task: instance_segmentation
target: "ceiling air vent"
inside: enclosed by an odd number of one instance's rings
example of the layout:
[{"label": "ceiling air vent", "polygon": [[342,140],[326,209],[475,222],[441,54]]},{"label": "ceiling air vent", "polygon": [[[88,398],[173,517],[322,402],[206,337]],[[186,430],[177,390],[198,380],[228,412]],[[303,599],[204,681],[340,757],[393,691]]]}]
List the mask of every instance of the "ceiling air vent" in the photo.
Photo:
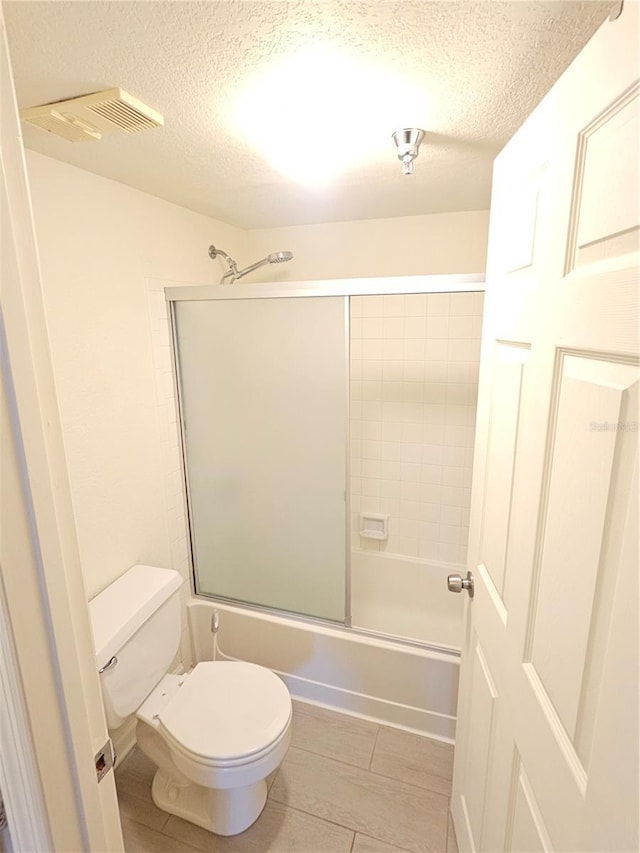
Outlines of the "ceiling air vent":
[{"label": "ceiling air vent", "polygon": [[134,133],[151,128],[163,126],[164,120],[160,114],[129,94],[118,88],[111,89],[76,98],[20,110],[21,120],[73,142],[100,140],[104,134],[119,132]]}]

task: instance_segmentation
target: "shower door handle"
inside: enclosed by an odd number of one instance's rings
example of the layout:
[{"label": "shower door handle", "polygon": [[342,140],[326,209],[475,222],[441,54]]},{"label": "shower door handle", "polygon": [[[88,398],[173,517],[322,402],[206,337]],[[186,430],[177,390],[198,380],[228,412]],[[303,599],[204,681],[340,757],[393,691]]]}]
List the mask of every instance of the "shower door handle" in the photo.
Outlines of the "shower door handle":
[{"label": "shower door handle", "polygon": [[448,575],[447,582],[448,590],[456,593],[460,593],[465,589],[468,593],[470,598],[473,598],[474,594],[474,578],[472,573],[469,570],[465,578],[458,574]]}]

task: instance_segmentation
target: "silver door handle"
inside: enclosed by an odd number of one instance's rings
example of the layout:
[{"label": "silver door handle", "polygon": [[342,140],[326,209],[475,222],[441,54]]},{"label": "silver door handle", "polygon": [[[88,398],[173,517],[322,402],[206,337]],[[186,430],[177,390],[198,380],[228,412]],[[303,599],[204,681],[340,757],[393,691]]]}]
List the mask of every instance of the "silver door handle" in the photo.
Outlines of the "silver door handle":
[{"label": "silver door handle", "polygon": [[448,590],[456,593],[460,593],[465,589],[468,593],[470,598],[473,598],[474,594],[474,578],[472,573],[468,570],[466,577],[464,578],[457,574],[449,575],[447,581]]},{"label": "silver door handle", "polygon": [[101,674],[117,665],[118,661],[117,656],[112,656],[108,662],[104,666],[98,670],[98,673]]}]

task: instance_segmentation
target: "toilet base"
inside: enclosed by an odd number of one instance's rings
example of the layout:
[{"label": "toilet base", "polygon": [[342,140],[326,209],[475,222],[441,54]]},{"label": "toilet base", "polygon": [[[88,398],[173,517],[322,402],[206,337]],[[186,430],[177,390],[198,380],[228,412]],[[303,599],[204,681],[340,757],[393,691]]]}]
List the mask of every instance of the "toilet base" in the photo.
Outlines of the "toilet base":
[{"label": "toilet base", "polygon": [[247,786],[228,789],[211,789],[192,783],[185,787],[178,786],[169,776],[160,769],[155,774],[152,785],[152,797],[154,802],[160,809],[197,825],[218,835],[229,836],[241,833],[253,824],[261,814],[267,799],[267,785],[264,779]]}]

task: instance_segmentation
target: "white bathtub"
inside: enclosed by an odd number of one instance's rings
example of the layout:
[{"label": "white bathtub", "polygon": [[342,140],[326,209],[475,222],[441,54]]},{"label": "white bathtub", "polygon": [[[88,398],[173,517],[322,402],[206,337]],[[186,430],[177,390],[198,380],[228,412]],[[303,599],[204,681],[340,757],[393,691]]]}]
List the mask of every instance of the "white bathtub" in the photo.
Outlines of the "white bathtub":
[{"label": "white bathtub", "polygon": [[464,597],[447,591],[447,575],[454,572],[466,574],[462,566],[380,552],[353,549],[351,560],[351,609],[353,626],[394,636],[404,637],[435,646],[446,647],[459,651],[462,646]]},{"label": "white bathtub", "polygon": [[459,666],[459,657],[453,652],[434,651],[363,634],[351,629],[336,628],[292,618],[278,616],[247,608],[196,598],[186,605],[196,661],[210,660],[212,656],[211,618],[214,608],[220,612],[219,644],[225,655],[260,664],[270,668],[282,676],[293,696],[374,720],[408,729],[450,742],[454,740]]}]

